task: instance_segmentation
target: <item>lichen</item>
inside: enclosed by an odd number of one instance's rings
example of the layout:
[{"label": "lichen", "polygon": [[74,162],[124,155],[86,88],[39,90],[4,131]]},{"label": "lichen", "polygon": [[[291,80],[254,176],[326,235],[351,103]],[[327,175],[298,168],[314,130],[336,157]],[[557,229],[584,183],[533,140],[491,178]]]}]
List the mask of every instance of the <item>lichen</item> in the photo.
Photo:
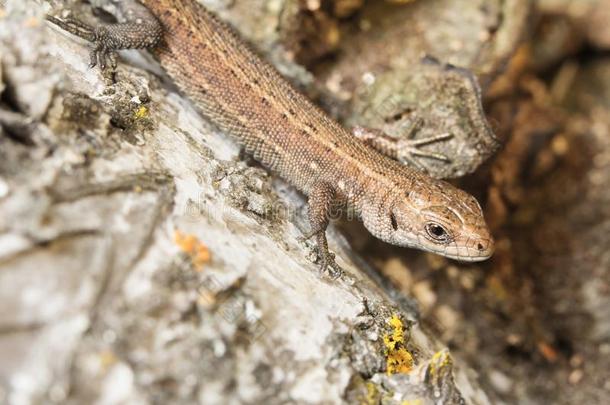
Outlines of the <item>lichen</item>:
[{"label": "lichen", "polygon": [[424,403],[424,401],[422,399],[418,398],[417,399],[405,400],[400,404],[403,405],[423,405]]},{"label": "lichen", "polygon": [[414,362],[413,357],[409,351],[406,348],[404,333],[404,325],[401,319],[395,313],[388,321],[393,331],[384,335],[383,339],[386,351],[386,366],[387,374],[390,375],[398,373],[408,373],[412,371]]},{"label": "lichen", "polygon": [[144,118],[148,116],[148,111],[147,107],[142,105],[135,111],[134,116],[135,119],[139,119]]},{"label": "lichen", "polygon": [[379,404],[380,393],[378,388],[376,384],[370,381],[366,383],[367,394],[364,403],[362,404],[369,405]]},{"label": "lichen", "polygon": [[453,362],[452,358],[447,350],[442,350],[435,353],[432,357],[430,363],[428,367],[428,372],[431,377],[435,377],[439,370],[443,370],[447,368],[453,366]]},{"label": "lichen", "polygon": [[194,235],[188,235],[183,233],[176,229],[174,235],[174,240],[179,249],[188,256],[193,267],[197,271],[202,271],[205,265],[209,263],[211,259],[211,254],[208,247],[204,244]]}]

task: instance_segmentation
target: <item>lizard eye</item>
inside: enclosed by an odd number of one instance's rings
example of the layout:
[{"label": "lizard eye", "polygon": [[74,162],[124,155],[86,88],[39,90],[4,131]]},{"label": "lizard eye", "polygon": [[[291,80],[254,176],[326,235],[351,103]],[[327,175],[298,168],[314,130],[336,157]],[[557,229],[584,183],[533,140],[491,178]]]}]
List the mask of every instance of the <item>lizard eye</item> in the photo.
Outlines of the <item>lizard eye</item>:
[{"label": "lizard eye", "polygon": [[442,242],[446,242],[451,239],[449,234],[447,230],[442,226],[436,223],[431,222],[425,225],[425,229],[428,236],[435,241]]}]

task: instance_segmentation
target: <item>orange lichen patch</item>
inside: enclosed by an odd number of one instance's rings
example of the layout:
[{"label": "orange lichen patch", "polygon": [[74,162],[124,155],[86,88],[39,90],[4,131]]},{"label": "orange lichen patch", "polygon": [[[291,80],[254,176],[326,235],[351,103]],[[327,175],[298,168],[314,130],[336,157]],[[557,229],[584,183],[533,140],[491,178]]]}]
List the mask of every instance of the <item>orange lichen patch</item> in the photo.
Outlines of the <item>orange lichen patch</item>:
[{"label": "orange lichen patch", "polygon": [[414,361],[412,356],[405,347],[404,328],[403,322],[401,320],[397,315],[393,315],[388,322],[392,328],[392,334],[385,334],[383,338],[386,351],[386,367],[388,375],[399,373],[409,373],[413,368]]},{"label": "orange lichen patch", "polygon": [[413,359],[411,355],[405,348],[401,347],[395,351],[388,354],[387,361],[387,373],[390,375],[398,373],[408,373],[412,371],[413,367]]},{"label": "orange lichen patch", "polygon": [[184,234],[177,229],[174,234],[174,241],[182,251],[190,257],[192,264],[196,271],[202,271],[205,264],[209,263],[211,259],[211,254],[207,246],[202,243],[195,235],[190,235]]}]

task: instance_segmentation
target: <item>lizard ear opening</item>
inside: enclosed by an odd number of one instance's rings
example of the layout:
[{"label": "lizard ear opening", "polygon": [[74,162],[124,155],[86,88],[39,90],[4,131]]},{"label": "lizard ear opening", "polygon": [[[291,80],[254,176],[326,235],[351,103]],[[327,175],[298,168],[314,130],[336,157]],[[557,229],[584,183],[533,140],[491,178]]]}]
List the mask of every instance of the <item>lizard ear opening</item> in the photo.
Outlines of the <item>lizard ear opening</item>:
[{"label": "lizard ear opening", "polygon": [[390,219],[393,230],[396,231],[398,230],[398,224],[395,216],[393,212],[391,212],[390,215]]}]

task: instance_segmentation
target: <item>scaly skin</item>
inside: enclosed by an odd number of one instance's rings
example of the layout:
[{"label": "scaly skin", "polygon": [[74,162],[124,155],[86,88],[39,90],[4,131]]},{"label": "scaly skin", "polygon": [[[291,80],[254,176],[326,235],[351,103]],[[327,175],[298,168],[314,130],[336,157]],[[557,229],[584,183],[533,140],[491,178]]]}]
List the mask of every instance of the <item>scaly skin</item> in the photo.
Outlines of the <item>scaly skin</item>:
[{"label": "scaly skin", "polygon": [[287,83],[274,68],[262,60],[242,42],[229,26],[219,20],[202,6],[191,0],[143,0],[139,3],[124,0],[120,5],[127,23],[91,28],[81,23],[63,21],[50,17],[51,21],[95,44],[92,54],[92,64],[99,63],[104,67],[108,59],[114,64],[114,49],[156,47],[155,52],[161,64],[178,86],[202,112],[224,131],[236,137],[248,153],[290,182],[309,197],[309,217],[312,229],[311,236],[316,236],[323,266],[334,265],[333,257],[328,251],[325,233],[334,206],[350,207],[358,214],[373,235],[388,243],[421,249],[462,261],[480,261],[490,257],[494,248],[494,243],[483,217],[482,211],[475,198],[445,182],[433,179],[383,155],[355,137]]}]

